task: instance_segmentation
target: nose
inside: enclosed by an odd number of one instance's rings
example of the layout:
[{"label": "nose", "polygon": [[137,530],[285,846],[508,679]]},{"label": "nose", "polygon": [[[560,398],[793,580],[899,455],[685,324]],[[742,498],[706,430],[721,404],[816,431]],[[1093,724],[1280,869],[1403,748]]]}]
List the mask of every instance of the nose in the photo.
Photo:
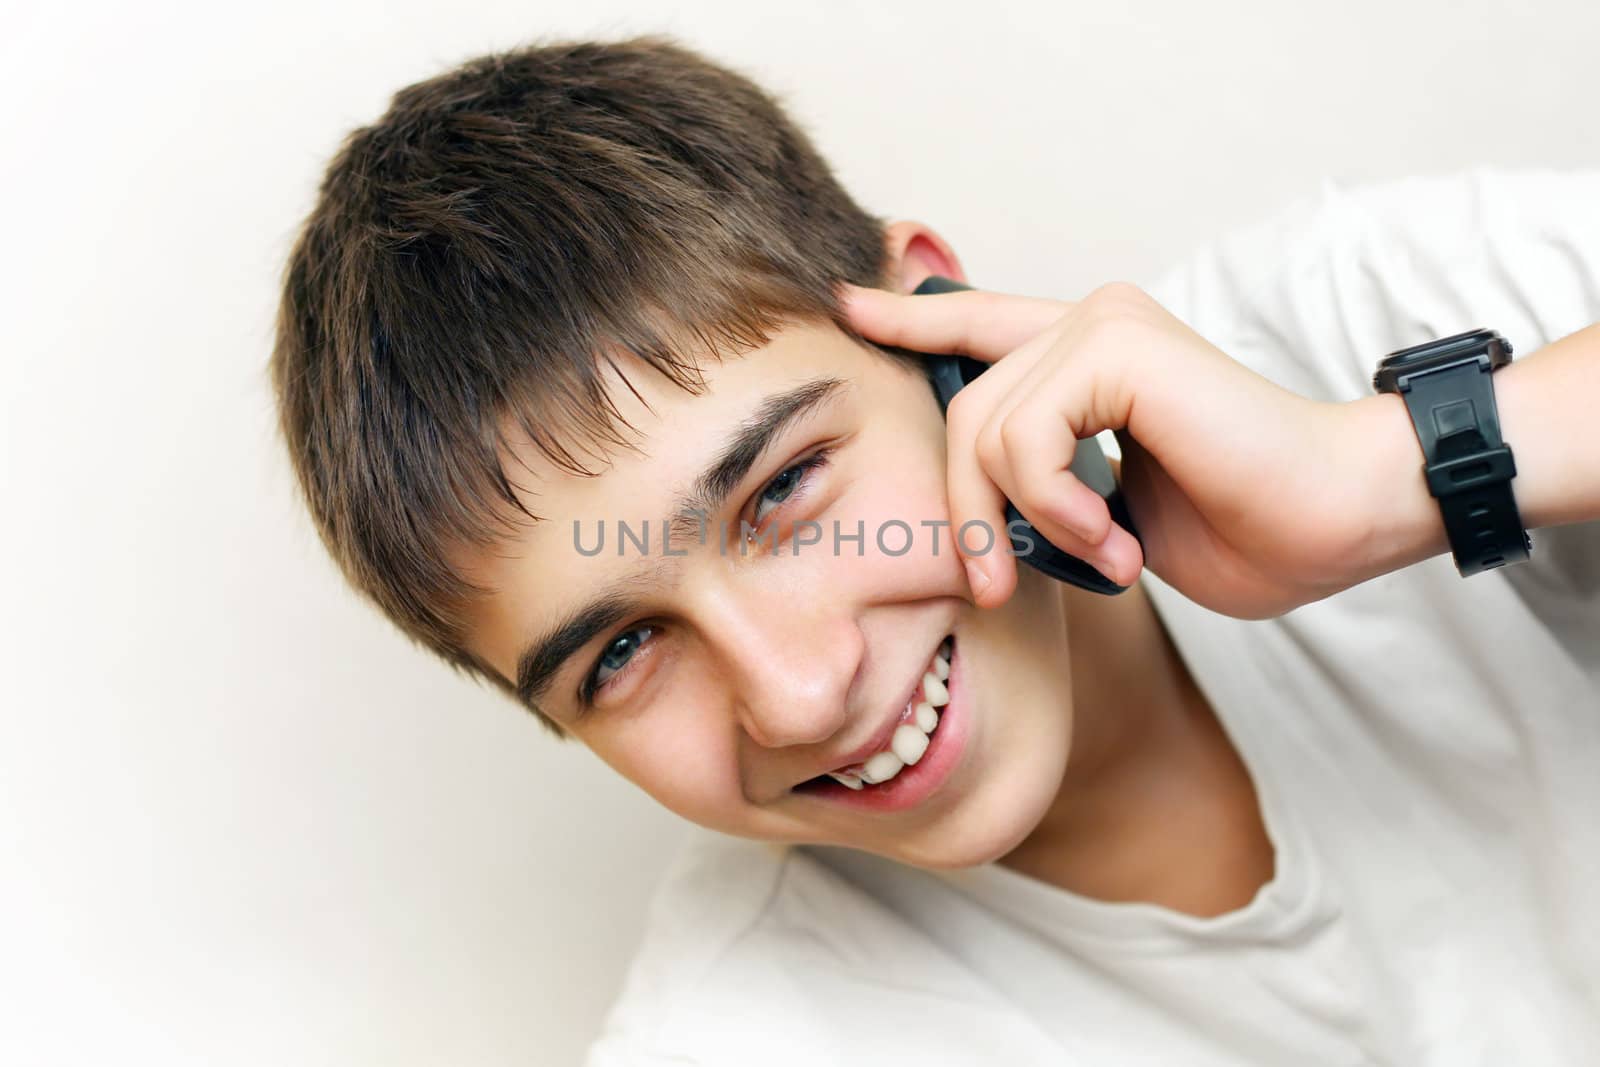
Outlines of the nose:
[{"label": "nose", "polygon": [[866,643],[854,619],[837,605],[805,605],[790,597],[775,599],[769,590],[764,596],[729,596],[706,628],[733,680],[731,699],[741,728],[759,745],[770,748],[819,743],[835,735],[848,721],[849,700],[863,661]]}]

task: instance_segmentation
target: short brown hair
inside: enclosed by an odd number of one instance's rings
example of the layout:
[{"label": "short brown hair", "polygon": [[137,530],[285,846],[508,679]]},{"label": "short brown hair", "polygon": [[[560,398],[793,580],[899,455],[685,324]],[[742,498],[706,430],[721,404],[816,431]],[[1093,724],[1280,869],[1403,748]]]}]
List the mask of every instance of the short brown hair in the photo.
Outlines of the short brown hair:
[{"label": "short brown hair", "polygon": [[534,522],[501,466],[506,421],[515,424],[555,465],[586,475],[608,448],[626,445],[619,414],[603,388],[599,362],[626,351],[690,392],[699,390],[698,358],[763,345],[783,322],[831,319],[844,329],[834,290],[838,282],[879,285],[886,270],[882,223],[853,202],[805,135],[756,84],[664,38],[645,37],[625,41],[543,44],[485,56],[397,92],[381,119],[350,134],[332,160],[286,266],[271,373],[289,454],[319,535],[351,584],[409,636],[459,670],[514,693],[512,685],[464,648],[464,605],[483,592],[446,562],[452,546],[490,546],[519,514]]}]

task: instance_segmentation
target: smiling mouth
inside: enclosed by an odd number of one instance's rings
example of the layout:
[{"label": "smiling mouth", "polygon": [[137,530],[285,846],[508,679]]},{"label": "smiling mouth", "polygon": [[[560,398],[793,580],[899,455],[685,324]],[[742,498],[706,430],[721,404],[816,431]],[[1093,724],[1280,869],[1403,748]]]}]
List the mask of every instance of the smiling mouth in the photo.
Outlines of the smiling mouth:
[{"label": "smiling mouth", "polygon": [[886,748],[871,755],[864,761],[847,765],[803,782],[796,789],[802,791],[824,788],[830,780],[855,791],[869,790],[893,779],[907,766],[913,766],[921,760],[939,723],[939,710],[950,701],[947,687],[954,644],[953,635],[946,635],[926,667],[921,678],[901,714]]}]

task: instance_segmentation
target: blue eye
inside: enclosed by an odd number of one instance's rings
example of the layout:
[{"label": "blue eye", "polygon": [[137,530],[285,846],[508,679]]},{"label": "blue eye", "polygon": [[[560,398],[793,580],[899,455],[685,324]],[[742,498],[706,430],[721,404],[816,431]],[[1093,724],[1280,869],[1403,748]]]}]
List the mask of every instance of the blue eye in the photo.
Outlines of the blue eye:
[{"label": "blue eye", "polygon": [[603,651],[594,670],[585,682],[584,690],[586,699],[617,675],[626,669],[635,652],[654,631],[654,626],[637,626],[618,635]]},{"label": "blue eye", "polygon": [[768,502],[779,504],[786,500],[803,478],[804,469],[798,464],[784,471],[764,489],[758,501],[756,516],[758,521],[767,513],[762,510],[762,505]]},{"label": "blue eye", "polygon": [[805,481],[812,471],[827,464],[828,450],[824,449],[808,458],[786,468],[758,494],[753,525],[759,525],[772,509],[765,506],[770,503],[773,508],[785,502]]}]

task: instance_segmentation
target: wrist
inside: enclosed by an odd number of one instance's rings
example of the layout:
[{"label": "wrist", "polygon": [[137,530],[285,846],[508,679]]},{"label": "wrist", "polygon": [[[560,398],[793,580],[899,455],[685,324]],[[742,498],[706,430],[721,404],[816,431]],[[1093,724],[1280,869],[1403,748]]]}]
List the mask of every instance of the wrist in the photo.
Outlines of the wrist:
[{"label": "wrist", "polygon": [[1362,490],[1353,496],[1361,502],[1361,539],[1354,562],[1360,574],[1352,584],[1400,569],[1451,550],[1438,501],[1429,492],[1424,472],[1426,461],[1404,399],[1396,394],[1373,394],[1342,405],[1349,426],[1343,438],[1356,457],[1356,477]]}]

